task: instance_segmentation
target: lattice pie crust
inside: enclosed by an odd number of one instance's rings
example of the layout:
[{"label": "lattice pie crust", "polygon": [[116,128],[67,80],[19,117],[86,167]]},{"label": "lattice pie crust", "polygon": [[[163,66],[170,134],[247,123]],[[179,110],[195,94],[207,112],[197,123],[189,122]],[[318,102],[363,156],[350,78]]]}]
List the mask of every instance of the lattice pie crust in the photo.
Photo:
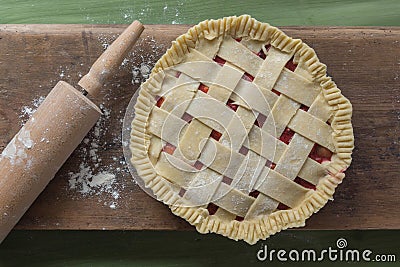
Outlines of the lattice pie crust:
[{"label": "lattice pie crust", "polygon": [[286,228],[304,226],[305,220],[320,209],[332,197],[336,187],[345,176],[343,172],[350,165],[354,139],[351,122],[352,108],[350,103],[326,74],[326,66],[319,61],[314,51],[299,39],[292,39],[276,28],[243,14],[243,16],[203,21],[178,38],[156,64],[149,79],[142,85],[135,107],[135,117],[132,123],[131,142],[132,162],[140,176],[157,197],[169,206],[173,213],[185,219],[201,233],[215,232],[236,240],[242,239],[252,244]]}]

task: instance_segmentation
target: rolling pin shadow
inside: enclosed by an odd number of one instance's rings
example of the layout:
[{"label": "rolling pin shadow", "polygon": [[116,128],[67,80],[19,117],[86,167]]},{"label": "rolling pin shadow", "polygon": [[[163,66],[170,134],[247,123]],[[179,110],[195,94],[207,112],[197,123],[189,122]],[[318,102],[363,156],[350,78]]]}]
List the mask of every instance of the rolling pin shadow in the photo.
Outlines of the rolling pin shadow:
[{"label": "rolling pin shadow", "polygon": [[[100,109],[81,92],[65,82],[59,81],[37,110],[4,149],[0,157],[0,244],[38,196],[80,143],[102,114]],[[145,28],[140,22],[134,21],[107,49],[96,61],[87,74],[77,83],[88,93],[93,96],[97,96],[104,83],[120,65]]]}]

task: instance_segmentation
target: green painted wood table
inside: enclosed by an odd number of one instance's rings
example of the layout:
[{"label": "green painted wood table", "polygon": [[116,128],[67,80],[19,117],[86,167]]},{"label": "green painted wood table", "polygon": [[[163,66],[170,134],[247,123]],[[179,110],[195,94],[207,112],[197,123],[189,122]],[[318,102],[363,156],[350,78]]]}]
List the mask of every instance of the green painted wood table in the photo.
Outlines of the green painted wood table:
[{"label": "green painted wood table", "polygon": [[[138,221],[133,219],[129,210],[138,207],[129,201],[132,193],[132,199],[139,199],[141,192],[133,187],[123,188],[117,182],[111,190],[96,191],[88,197],[72,191],[68,186],[69,173],[79,171],[79,164],[82,160],[82,150],[94,148],[84,143],[77,154],[77,159],[66,166],[57,182],[53,182],[21,222],[0,247],[0,266],[133,266],[158,266],[259,265],[285,264],[277,259],[273,262],[257,260],[257,251],[266,244],[270,249],[310,249],[321,250],[337,246],[336,241],[340,238],[345,238],[350,248],[371,249],[374,254],[394,254],[399,260],[398,242],[400,234],[398,230],[400,217],[396,205],[399,201],[395,178],[399,175],[398,160],[398,151],[379,159],[386,164],[390,181],[395,184],[385,189],[386,194],[380,195],[374,203],[362,189],[354,192],[362,202],[360,206],[345,206],[355,198],[348,199],[345,194],[351,193],[350,188],[358,183],[351,180],[338,195],[338,207],[330,205],[320,215],[323,219],[313,219],[306,230],[289,230],[253,246],[212,235],[201,235],[193,231],[182,231],[190,229],[185,222],[170,215],[165,207],[149,198],[144,200],[154,202],[149,214]],[[28,78],[32,80],[31,88],[10,97],[18,100],[4,110],[6,90],[10,88],[0,88],[3,98],[0,109],[15,121],[23,121],[29,113],[57,80],[63,79],[74,83],[100,52],[122,28],[121,26],[91,26],[91,24],[125,24],[137,18],[146,24],[193,24],[204,19],[247,13],[258,19],[276,26],[351,26],[360,34],[363,30],[353,26],[366,26],[365,31],[376,36],[369,41],[378,49],[385,47],[385,37],[391,36],[390,42],[397,42],[399,28],[388,28],[400,25],[400,1],[288,1],[284,2],[262,1],[229,1],[224,2],[184,0],[179,1],[11,1],[0,0],[0,24],[4,24],[0,31],[3,35],[6,29],[42,29],[32,35],[37,37],[36,43],[26,42],[24,48],[29,52],[33,45],[41,45],[41,51],[48,51],[52,58],[65,60],[57,66],[50,65],[39,72],[35,70],[33,57],[41,59],[43,65],[48,60],[45,56],[15,53],[26,60],[25,75],[18,84],[24,84]],[[164,34],[167,38],[144,36],[138,46],[153,56],[132,53],[116,78],[120,83],[111,83],[105,92],[111,105],[109,122],[105,119],[99,127],[107,126],[111,129],[110,121],[120,120],[119,108],[130,98],[129,88],[135,88],[145,77],[141,75],[140,68],[151,66],[174,37],[172,33]],[[80,54],[68,49],[60,51],[53,47],[48,47],[37,34],[42,33],[46,27],[54,33],[47,36],[54,45],[64,47],[65,33],[70,28],[70,41],[74,41],[73,28],[82,27],[91,28],[94,35],[88,36],[90,53],[82,58]],[[327,28],[284,28],[297,37],[304,36],[316,50],[320,50],[328,66],[333,66],[334,76],[345,77],[346,67],[339,68],[341,63],[325,52],[333,35],[326,31],[325,42],[312,35],[313,31]],[[385,123],[383,120],[377,133],[367,135],[368,128],[359,128],[359,135],[366,139],[359,141],[367,148],[367,142],[380,139],[384,141],[385,127],[399,130],[399,120]],[[97,156],[102,158],[115,169],[120,168],[122,177],[129,179],[122,159],[98,152]],[[18,125],[5,124],[0,121],[1,149],[17,129]],[[359,117],[373,107],[367,108],[368,100],[360,87],[359,94],[348,91],[356,101],[356,106],[361,107]],[[393,70],[386,76],[394,78],[386,87],[386,93],[399,93],[396,79],[399,73],[399,65],[393,64]],[[398,103],[383,100],[379,106],[380,112],[388,112],[397,118],[399,111]],[[15,74],[18,70],[18,63],[1,69],[2,85],[6,79],[18,80]],[[45,217],[62,203],[70,211],[76,211],[69,217]],[[363,165],[356,165],[352,173],[369,172],[363,183],[380,176]],[[19,25],[14,23],[79,24],[89,24],[87,26],[45,25],[35,27]],[[358,208],[368,209],[361,217],[345,216]],[[5,60],[10,53],[3,47],[0,53],[0,61]],[[182,33],[188,26],[174,26],[174,34]],[[104,134],[104,139],[118,142],[118,136]],[[345,264],[345,260],[333,262],[325,260],[326,265]],[[357,154],[367,163],[371,161],[358,149]],[[54,191],[61,192],[60,198],[48,198]],[[149,26],[149,30],[159,28],[172,29],[167,26]],[[115,92],[119,87],[126,88],[111,96],[111,88]],[[90,207],[96,207],[97,216],[89,212]],[[153,217],[164,219],[162,223],[154,223]],[[348,85],[348,81],[339,78],[339,84]],[[391,132],[388,136],[396,141],[396,133]],[[114,192],[121,193],[120,198],[112,198]],[[370,182],[383,189],[378,180]],[[392,261],[381,266],[397,266]],[[123,210],[124,216],[112,216]],[[99,229],[92,231],[75,231],[80,229]],[[399,62],[398,58],[392,59],[386,62]],[[122,105],[115,97],[123,97]],[[361,40],[357,46],[368,45]],[[142,213],[146,213],[146,208],[140,205]],[[89,156],[86,162],[95,164]],[[340,217],[330,217],[331,211]],[[115,231],[100,231],[103,227]],[[90,141],[97,137],[93,131]],[[387,77],[382,73],[376,79]],[[353,83],[351,87],[356,87],[361,83]],[[377,262],[363,263],[371,266]],[[395,52],[398,46],[391,45]],[[153,231],[138,231],[150,228]],[[87,224],[82,226],[81,222],[86,220]],[[370,228],[388,230],[366,230]],[[53,32],[59,28],[59,35]],[[398,150],[398,145],[394,144],[393,148]],[[323,231],[310,229],[331,229]],[[370,152],[375,147],[371,144]],[[55,229],[71,229],[65,231]]]}]

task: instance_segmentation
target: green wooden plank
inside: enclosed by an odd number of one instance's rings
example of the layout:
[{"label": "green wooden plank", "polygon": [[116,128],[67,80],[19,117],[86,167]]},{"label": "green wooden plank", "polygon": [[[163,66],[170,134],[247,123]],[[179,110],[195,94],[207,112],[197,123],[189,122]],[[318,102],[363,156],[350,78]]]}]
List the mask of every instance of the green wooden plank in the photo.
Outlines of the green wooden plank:
[{"label": "green wooden plank", "polygon": [[310,25],[379,26],[388,25],[395,26],[400,24],[400,1],[396,0],[344,1],[311,0],[305,1],[300,0],[284,1],[243,1],[239,0],[223,1],[205,0],[201,1],[195,0],[157,0],[153,1],[145,0],[128,1],[124,0],[104,0],[100,1],[92,0],[85,1],[79,0],[64,1],[60,0],[27,0],[23,1],[5,0],[0,0],[0,23],[65,23],[102,24],[129,23],[135,18],[146,24],[169,24],[173,23],[184,24],[193,24],[208,18],[218,18],[231,15],[249,14],[261,21],[265,21],[277,26],[284,25]]},{"label": "green wooden plank", "polygon": [[[399,246],[400,231],[300,231],[288,230],[272,237],[266,241],[260,241],[255,245],[251,246],[243,242],[236,242],[217,235],[202,235],[195,232],[143,232],[131,231],[127,232],[119,231],[13,231],[0,247],[0,266],[251,266],[255,265],[269,266],[282,263],[276,258],[271,261],[259,261],[256,255],[260,248],[267,244],[268,248],[278,250],[283,248],[288,251],[295,248],[299,251],[306,249],[312,249],[319,251],[330,248],[337,249],[336,241],[340,238],[346,239],[348,246],[342,250],[357,249],[361,251],[369,248],[372,252],[371,258],[377,254],[394,254],[398,262],[390,262],[382,263],[378,266],[397,266],[400,259]],[[349,263],[338,258],[337,262],[332,262],[325,258],[323,266],[335,266]],[[377,262],[360,262],[364,266],[375,266]],[[300,262],[300,266],[311,266],[310,262]],[[294,262],[287,262],[292,266]]]}]

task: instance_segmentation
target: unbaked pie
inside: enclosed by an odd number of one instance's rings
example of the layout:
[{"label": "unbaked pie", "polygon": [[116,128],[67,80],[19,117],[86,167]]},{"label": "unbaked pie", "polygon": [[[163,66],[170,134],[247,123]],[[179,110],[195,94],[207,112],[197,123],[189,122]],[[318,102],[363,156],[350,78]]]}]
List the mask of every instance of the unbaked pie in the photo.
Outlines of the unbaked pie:
[{"label": "unbaked pie", "polygon": [[298,39],[292,39],[276,28],[256,20],[247,15],[203,21],[178,38],[156,64],[149,78],[141,87],[135,108],[135,117],[132,122],[131,140],[132,162],[146,186],[150,188],[158,199],[168,205],[173,213],[185,219],[201,233],[215,232],[236,240],[242,239],[252,244],[286,228],[304,226],[305,220],[320,209],[332,197],[336,187],[344,177],[344,172],[350,163],[354,140],[351,122],[352,106],[326,73],[326,66],[319,62],[314,50]]}]

